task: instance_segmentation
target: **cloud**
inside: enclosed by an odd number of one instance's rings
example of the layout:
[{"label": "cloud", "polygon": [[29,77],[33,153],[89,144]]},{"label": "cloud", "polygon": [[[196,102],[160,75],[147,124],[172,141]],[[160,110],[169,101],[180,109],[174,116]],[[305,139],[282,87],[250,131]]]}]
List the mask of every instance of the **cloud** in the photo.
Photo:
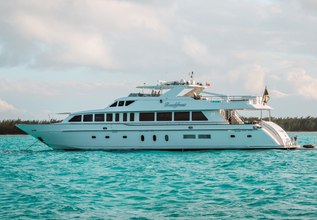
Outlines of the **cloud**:
[{"label": "cloud", "polygon": [[260,65],[256,64],[252,64],[254,65],[245,65],[238,67],[228,73],[227,77],[231,82],[237,84],[241,86],[242,84],[246,91],[254,93],[258,93],[264,89],[265,85],[266,77],[267,73],[264,67]]},{"label": "cloud", "polygon": [[[231,0],[221,1],[198,1],[120,0],[46,0],[44,4],[37,0],[11,0],[0,2],[0,96],[11,103],[18,103],[19,108],[26,108],[30,113],[45,104],[45,109],[50,110],[55,106],[75,109],[98,105],[108,85],[120,84],[122,79],[126,82],[154,82],[158,79],[173,80],[185,77],[185,73],[194,71],[197,80],[210,81],[222,92],[262,94],[264,86],[279,89],[270,94],[280,97],[296,92],[310,98],[315,97],[313,90],[315,88],[317,47],[316,40],[317,33],[316,0],[268,1]],[[295,68],[306,70],[305,74],[291,75]],[[124,96],[127,91],[127,83],[117,91]],[[117,97],[118,94],[106,93],[107,98]],[[300,78],[306,75],[311,77],[303,83]],[[94,85],[92,81],[105,82],[102,86]],[[21,98],[22,94],[27,94],[25,98]],[[82,102],[87,99],[89,103]]]},{"label": "cloud", "polygon": [[[0,58],[3,66],[28,65],[32,67],[64,67],[85,66],[104,69],[118,69],[121,65],[114,50],[122,45],[118,44],[119,38],[123,41],[135,38],[146,40],[160,39],[169,32],[162,24],[159,16],[154,7],[125,1],[102,1],[98,0],[84,1],[63,1],[59,0],[49,1],[43,4],[33,0],[23,1],[17,1],[13,0],[8,3],[0,3],[0,19],[2,28],[0,30],[1,35],[0,40],[1,49]],[[165,13],[162,9],[160,13]]]},{"label": "cloud", "polygon": [[1,99],[0,100],[0,113],[8,112],[11,111],[15,111],[16,109],[14,106]]},{"label": "cloud", "polygon": [[288,79],[293,85],[296,89],[297,93],[306,98],[311,99],[317,100],[317,78],[315,78],[308,74],[305,69],[296,69],[288,73]]},{"label": "cloud", "polygon": [[189,56],[195,63],[200,64],[206,65],[210,64],[211,58],[210,54],[209,54],[207,46],[195,39],[194,37],[190,36],[185,36],[183,40],[183,50],[187,56]]}]

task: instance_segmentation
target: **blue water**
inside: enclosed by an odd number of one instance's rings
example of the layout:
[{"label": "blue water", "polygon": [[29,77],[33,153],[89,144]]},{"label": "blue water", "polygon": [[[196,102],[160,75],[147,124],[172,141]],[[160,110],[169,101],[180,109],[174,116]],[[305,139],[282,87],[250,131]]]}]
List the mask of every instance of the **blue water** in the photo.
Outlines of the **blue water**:
[{"label": "blue water", "polygon": [[[0,136],[0,219],[166,219],[274,219],[317,219],[317,150],[289,150],[223,151],[173,152],[163,151],[134,151],[124,152],[78,151],[72,152],[54,151],[40,143],[31,144],[36,140],[29,136]],[[317,133],[297,133],[301,144],[317,144]]]}]

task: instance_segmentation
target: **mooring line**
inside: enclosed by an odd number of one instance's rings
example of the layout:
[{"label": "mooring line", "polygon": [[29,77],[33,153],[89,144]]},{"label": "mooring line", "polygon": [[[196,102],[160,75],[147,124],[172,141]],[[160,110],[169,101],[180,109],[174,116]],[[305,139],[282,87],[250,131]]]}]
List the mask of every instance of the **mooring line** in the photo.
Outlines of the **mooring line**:
[{"label": "mooring line", "polygon": [[37,140],[33,143],[27,148],[24,150],[27,150],[33,146],[33,145],[39,141],[40,140]]}]

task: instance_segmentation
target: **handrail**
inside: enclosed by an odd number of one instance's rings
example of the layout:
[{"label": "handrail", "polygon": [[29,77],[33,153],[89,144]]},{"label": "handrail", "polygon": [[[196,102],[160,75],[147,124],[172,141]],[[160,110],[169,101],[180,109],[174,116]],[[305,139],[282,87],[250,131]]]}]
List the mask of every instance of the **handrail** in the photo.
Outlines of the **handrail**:
[{"label": "handrail", "polygon": [[249,102],[251,104],[261,104],[262,102],[262,97],[258,96],[204,96],[201,98],[204,98],[210,101],[215,102],[239,102],[237,101],[244,102]]}]

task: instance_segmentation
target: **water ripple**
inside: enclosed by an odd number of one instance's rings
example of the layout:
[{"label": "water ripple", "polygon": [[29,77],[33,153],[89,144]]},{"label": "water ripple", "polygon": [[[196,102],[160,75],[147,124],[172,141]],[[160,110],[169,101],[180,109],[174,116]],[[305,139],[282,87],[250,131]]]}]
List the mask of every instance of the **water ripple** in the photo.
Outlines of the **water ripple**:
[{"label": "water ripple", "polygon": [[[71,219],[75,218],[86,219],[191,219],[230,219],[234,218],[251,219],[317,219],[317,180],[316,161],[317,151],[212,151],[190,152],[142,151],[118,152],[88,151],[67,152],[61,151],[53,151],[39,143],[28,149],[29,145],[34,143],[34,139],[28,136],[8,136],[0,138],[0,215],[2,219]],[[317,139],[315,134],[300,134],[310,143]]]}]

